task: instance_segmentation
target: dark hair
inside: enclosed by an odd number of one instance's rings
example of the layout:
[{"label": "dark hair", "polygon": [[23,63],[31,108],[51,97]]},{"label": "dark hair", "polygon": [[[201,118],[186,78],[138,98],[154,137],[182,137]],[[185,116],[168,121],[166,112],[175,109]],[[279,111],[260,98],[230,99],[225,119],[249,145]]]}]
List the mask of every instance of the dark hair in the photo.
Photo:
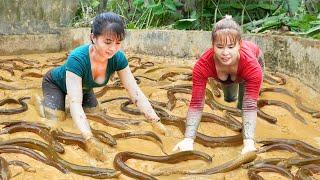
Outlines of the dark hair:
[{"label": "dark hair", "polygon": [[226,38],[229,37],[233,43],[238,42],[241,40],[241,29],[238,23],[234,21],[230,15],[226,15],[226,16],[215,24],[212,33],[212,43],[217,40],[218,41],[224,41],[225,44],[226,42]]},{"label": "dark hair", "polygon": [[119,15],[115,13],[111,12],[105,12],[96,16],[93,21],[91,29],[91,34],[92,32],[94,36],[98,36],[102,35],[106,33],[111,33],[109,34],[115,35],[118,40],[123,40],[125,36],[125,26],[123,21]]}]

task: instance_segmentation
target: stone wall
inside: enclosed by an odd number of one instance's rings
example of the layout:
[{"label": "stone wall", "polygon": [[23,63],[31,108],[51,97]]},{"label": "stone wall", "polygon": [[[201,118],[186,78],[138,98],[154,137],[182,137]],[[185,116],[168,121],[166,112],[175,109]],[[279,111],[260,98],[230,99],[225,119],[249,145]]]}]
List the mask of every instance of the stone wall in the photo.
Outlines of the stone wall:
[{"label": "stone wall", "polygon": [[71,21],[74,16],[78,6],[78,0],[0,0],[0,34],[4,35],[13,34],[11,35],[24,34],[57,33],[59,32],[55,29],[58,27],[64,27],[69,25]]}]

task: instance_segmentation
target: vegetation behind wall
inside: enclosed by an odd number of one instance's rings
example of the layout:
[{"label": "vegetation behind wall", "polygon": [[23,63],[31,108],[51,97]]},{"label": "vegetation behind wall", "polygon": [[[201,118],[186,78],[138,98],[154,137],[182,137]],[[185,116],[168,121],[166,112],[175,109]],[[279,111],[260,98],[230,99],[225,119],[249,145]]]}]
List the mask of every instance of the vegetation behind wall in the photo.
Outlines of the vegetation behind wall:
[{"label": "vegetation behind wall", "polygon": [[197,30],[211,30],[213,24],[227,14],[232,15],[235,20],[242,26],[244,32],[259,33],[276,33],[290,35],[298,35],[320,39],[320,0],[80,0],[80,2],[74,24],[75,27],[83,26],[88,27],[92,19],[97,13],[105,11],[112,11],[121,15],[126,21],[128,29],[149,29],[151,28],[164,29]]}]

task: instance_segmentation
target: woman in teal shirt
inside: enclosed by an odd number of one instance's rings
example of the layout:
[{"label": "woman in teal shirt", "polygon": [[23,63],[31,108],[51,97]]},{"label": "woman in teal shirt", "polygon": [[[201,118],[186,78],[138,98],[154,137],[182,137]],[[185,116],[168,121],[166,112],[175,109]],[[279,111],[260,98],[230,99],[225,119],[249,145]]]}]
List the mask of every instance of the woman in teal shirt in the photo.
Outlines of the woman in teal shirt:
[{"label": "woman in teal shirt", "polygon": [[73,120],[81,132],[86,141],[86,144],[89,154],[102,161],[106,158],[103,153],[103,147],[93,136],[84,111],[97,108],[98,103],[92,88],[104,86],[108,83],[110,76],[116,71],[123,85],[128,92],[132,100],[136,104],[139,109],[152,124],[154,128],[164,134],[166,130],[159,118],[153,109],[148,100],[138,86],[128,65],[128,62],[123,52],[119,51],[121,46],[121,42],[124,38],[125,34],[123,21],[117,14],[109,12],[97,15],[94,20],[92,26],[92,32],[90,36],[92,43],[80,46],[73,50],[69,56],[65,64],[50,71],[46,75],[43,79],[42,86],[44,98],[43,104],[44,108],[43,114],[54,122],[60,119],[64,119],[65,103],[65,98],[68,93],[70,108],[70,112]]}]

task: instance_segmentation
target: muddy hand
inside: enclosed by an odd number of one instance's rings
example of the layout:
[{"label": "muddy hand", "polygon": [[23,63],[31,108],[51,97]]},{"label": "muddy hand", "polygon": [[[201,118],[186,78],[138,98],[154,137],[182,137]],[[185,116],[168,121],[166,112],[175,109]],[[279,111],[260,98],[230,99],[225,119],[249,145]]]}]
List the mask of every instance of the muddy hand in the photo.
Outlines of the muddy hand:
[{"label": "muddy hand", "polygon": [[89,138],[86,142],[86,149],[87,151],[90,155],[91,156],[98,160],[104,162],[102,161],[106,161],[107,157],[103,154],[105,153],[104,148],[100,142],[98,142],[98,140],[96,138],[93,137]]},{"label": "muddy hand", "polygon": [[154,130],[164,135],[168,135],[168,132],[165,126],[161,123],[160,118],[159,120],[153,121],[151,123]]},{"label": "muddy hand", "polygon": [[34,92],[31,98],[30,103],[30,104],[34,105],[36,111],[39,115],[40,117],[45,118],[45,114],[43,104],[43,99],[40,94],[39,92]]}]

